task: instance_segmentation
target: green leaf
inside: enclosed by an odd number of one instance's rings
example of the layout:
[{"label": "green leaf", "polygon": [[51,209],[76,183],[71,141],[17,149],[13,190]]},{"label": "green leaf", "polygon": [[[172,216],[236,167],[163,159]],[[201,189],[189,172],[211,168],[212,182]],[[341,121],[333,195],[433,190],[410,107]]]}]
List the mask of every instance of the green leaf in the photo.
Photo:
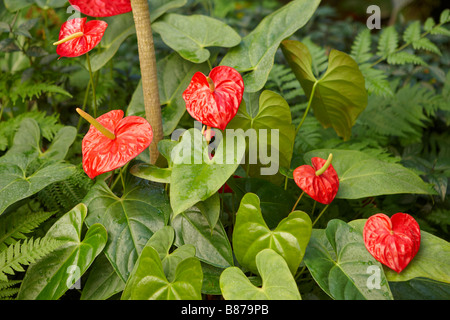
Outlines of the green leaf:
[{"label": "green leaf", "polygon": [[41,157],[45,159],[60,160],[64,160],[71,146],[74,142],[76,138],[77,132],[76,128],[71,126],[65,126],[58,131],[52,141],[51,145],[47,149],[41,156]]},{"label": "green leaf", "polygon": [[269,228],[271,229],[276,227],[280,221],[288,216],[292,209],[296,200],[291,193],[285,190],[281,187],[270,182],[259,178],[230,178],[227,183],[230,188],[234,191],[236,198],[235,202],[236,206],[234,210],[237,210],[240,203],[245,194],[250,193],[257,195],[260,200],[260,207],[263,218]]},{"label": "green leaf", "polygon": [[[102,18],[108,25],[103,36],[97,48],[102,50],[98,53],[92,54],[90,57],[92,72],[95,72],[99,70],[111,60],[118,50],[121,45],[128,37],[136,32],[132,13],[128,13],[115,16]],[[88,70],[87,61],[84,67]]]},{"label": "green leaf", "polygon": [[331,152],[333,155],[333,160],[332,164],[336,171],[339,177],[339,189],[336,198],[345,199],[357,199],[382,195],[410,193],[415,194],[436,194],[436,192],[418,176],[413,172],[399,164],[382,161],[368,155],[360,151],[331,149],[322,149],[309,152],[304,155],[305,162],[309,164],[312,157],[320,157],[326,159]]},{"label": "green leaf", "polygon": [[[201,72],[205,74],[209,73],[208,63],[196,64],[186,60],[176,53],[173,53],[165,58],[158,61],[157,65],[160,101],[162,106],[162,110],[163,132],[165,136],[169,136],[174,131],[183,115],[185,114],[186,108],[182,95],[183,91],[187,88],[195,72]],[[145,116],[145,112],[143,98],[142,85],[139,81],[127,110],[127,115],[132,115]]]},{"label": "green leaf", "polygon": [[[386,277],[389,282],[407,281],[416,278],[426,278],[446,283],[450,283],[450,271],[448,267],[450,263],[450,243],[425,231],[421,230],[421,238],[420,247],[418,252],[405,269],[398,273],[385,266],[383,266]],[[348,223],[362,234],[366,219],[357,219]]]},{"label": "green leaf", "polygon": [[84,203],[88,206],[89,214],[85,222],[89,227],[95,223],[99,223],[103,224],[108,232],[109,236],[108,242],[105,249],[105,253],[110,261],[115,270],[125,283],[142,249],[153,234],[155,232],[166,225],[170,214],[170,208],[163,189],[154,185],[140,185],[134,186],[125,191],[121,197],[116,196],[108,187],[104,181],[98,181],[91,189],[84,199]]},{"label": "green leaf", "polygon": [[302,300],[294,279],[284,259],[272,249],[263,249],[256,257],[256,263],[258,271],[262,279],[262,288],[254,286],[241,270],[236,267],[231,267],[224,270],[220,277],[220,287],[225,300]]},{"label": "green leaf", "polygon": [[176,268],[181,261],[188,258],[195,256],[195,246],[188,244],[183,245],[176,249],[170,252],[175,236],[175,232],[172,226],[166,226],[165,227],[157,231],[149,240],[145,246],[152,246],[158,253],[162,263],[164,273],[169,281],[173,281],[175,277],[176,273]]},{"label": "green leaf", "polygon": [[391,282],[389,284],[395,300],[447,300],[450,295],[450,284],[446,283],[439,282],[424,278],[415,278],[408,281],[396,282]]},{"label": "green leaf", "polygon": [[[170,193],[171,205],[175,216],[193,206],[198,202],[206,200],[220,189],[237,169],[244,155],[245,149],[245,141],[243,136],[239,131],[232,135],[229,130],[216,149],[214,157],[210,160],[208,153],[208,147],[205,139],[199,130],[193,128],[184,132],[181,142],[172,150],[172,157],[173,163],[171,181],[175,183],[170,184]],[[237,136],[237,143],[234,142]]]},{"label": "green leaf", "polygon": [[[242,131],[245,136],[249,138],[248,150],[246,153],[246,164],[251,167],[248,172],[250,176],[266,178],[274,182],[280,182],[281,175],[276,175],[279,167],[289,167],[291,160],[293,151],[295,135],[295,126],[292,124],[291,111],[286,101],[278,94],[272,91],[264,90],[259,97],[259,107],[248,100],[240,105],[238,112],[231,122],[228,124],[227,128]],[[266,151],[262,151],[263,145]]]},{"label": "green leaf", "polygon": [[35,2],[35,0],[4,0],[5,8],[12,12],[15,12],[21,9],[25,8],[29,6]]},{"label": "green leaf", "polygon": [[[364,245],[362,235],[353,228],[341,220],[331,220],[325,230],[321,229],[314,229],[304,258],[304,262],[317,284],[331,297],[338,300],[378,300],[393,299],[385,276],[381,264],[374,259],[367,250]],[[374,274],[373,269],[378,271],[380,288],[371,288],[371,278]]]},{"label": "green leaf", "polygon": [[448,22],[450,22],[450,9],[447,9],[443,10],[440,16],[440,24],[444,24]]},{"label": "green leaf", "polygon": [[427,63],[421,58],[420,57],[413,54],[406,52],[403,51],[391,54],[387,57],[387,60],[388,64],[395,65],[411,64],[420,65],[427,65]]},{"label": "green leaf", "polygon": [[10,205],[18,201],[26,198],[38,192],[52,183],[64,180],[73,174],[75,170],[75,166],[64,162],[54,161],[61,158],[61,154],[65,156],[64,147],[56,147],[57,143],[50,148],[59,151],[54,154],[48,154],[40,158],[41,153],[39,144],[41,138],[39,126],[35,120],[27,118],[22,121],[20,126],[14,137],[13,145],[4,156],[0,157],[0,214]]},{"label": "green leaf", "polygon": [[365,80],[356,62],[348,55],[337,50],[332,50],[329,56],[328,69],[321,79],[317,80],[312,73],[312,58],[306,46],[300,42],[296,41],[287,40],[282,42],[282,49],[283,53],[305,92],[309,100],[312,94],[312,106],[315,116],[325,128],[333,127],[337,134],[347,140],[351,137],[351,129],[360,113],[366,108],[368,101],[368,95],[365,86]]},{"label": "green leaf", "polygon": [[83,240],[81,240],[82,229],[83,223],[87,213],[87,209],[84,204],[80,204],[60,218],[49,230],[45,235],[65,243],[62,246],[37,262],[28,268],[19,292],[17,298],[23,300],[55,300],[60,298],[85,272],[94,260],[97,255],[101,253],[107,241],[107,233],[104,227],[99,224],[95,224],[90,227],[86,233]]},{"label": "green leaf", "polygon": [[247,268],[254,273],[258,273],[256,261],[256,257],[259,252],[267,248],[272,249],[283,257],[289,267],[292,274],[295,274],[303,258],[311,233],[312,226],[310,218],[305,212],[297,211],[290,213],[288,217],[282,220],[274,230],[270,230],[262,217],[259,198],[255,194],[249,193],[243,197],[238,211],[236,215],[236,221],[233,233],[233,247],[236,258],[242,266]]},{"label": "green leaf", "polygon": [[388,57],[390,54],[394,53],[397,48],[398,44],[398,37],[399,37],[398,33],[395,29],[395,26],[390,26],[386,28],[383,28],[382,32],[381,33],[378,44],[378,48],[377,55],[378,55],[384,58]]},{"label": "green leaf", "polygon": [[246,92],[256,92],[262,89],[267,80],[273,65],[275,54],[281,42],[290,36],[305,25],[314,13],[321,0],[294,0],[264,18],[255,29],[242,39],[240,45],[228,51],[220,64],[230,66],[245,74],[243,76]]},{"label": "green leaf", "polygon": [[164,272],[163,266],[158,253],[152,246],[146,246],[142,251],[121,297],[122,300],[201,300],[201,291],[203,276],[200,262],[195,257],[186,258],[177,264],[173,281],[168,280]]},{"label": "green leaf", "polygon": [[176,234],[175,245],[179,247],[189,244],[194,246],[197,258],[204,262],[217,267],[224,268],[234,265],[233,260],[233,254],[229,240],[227,235],[219,219],[211,231],[211,226],[207,218],[201,213],[200,209],[196,207],[192,207],[174,218],[171,224],[174,229]]},{"label": "green leaf", "polygon": [[130,169],[130,173],[135,176],[140,178],[155,182],[162,183],[170,183],[170,178],[172,171],[170,168],[161,168],[155,165],[145,163],[141,163],[134,166]]},{"label": "green leaf", "polygon": [[421,38],[421,28],[420,21],[415,21],[408,26],[403,35],[403,40],[404,38],[405,43],[413,43],[417,41]]},{"label": "green leaf", "polygon": [[354,60],[359,64],[365,63],[372,58],[371,47],[371,36],[370,29],[364,29],[359,32],[351,48],[351,55]]},{"label": "green leaf", "polygon": [[185,59],[195,63],[202,63],[206,61],[210,58],[210,53],[205,47],[233,47],[239,44],[241,40],[240,36],[230,27],[221,21],[204,15],[194,15],[186,16],[172,13],[166,15],[161,19],[152,25],[152,29],[160,34],[163,41],[170,47],[181,55]]},{"label": "green leaf", "polygon": [[124,290],[125,284],[118,275],[107,258],[105,254],[100,254],[93,263],[86,282],[84,283],[80,300],[105,300],[118,293]]}]

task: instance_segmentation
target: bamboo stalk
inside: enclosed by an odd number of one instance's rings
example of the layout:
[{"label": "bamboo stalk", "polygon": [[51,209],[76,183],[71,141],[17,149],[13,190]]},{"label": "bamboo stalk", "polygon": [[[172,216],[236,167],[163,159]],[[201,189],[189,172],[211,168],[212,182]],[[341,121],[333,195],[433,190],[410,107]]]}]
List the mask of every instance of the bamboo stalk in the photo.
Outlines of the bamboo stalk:
[{"label": "bamboo stalk", "polygon": [[140,65],[142,86],[146,117],[153,130],[153,139],[150,145],[150,163],[155,164],[159,155],[157,147],[159,141],[163,139],[163,134],[161,110],[157,77],[156,60],[151,25],[149,8],[147,0],[131,0],[132,11],[135,24],[137,37]]}]

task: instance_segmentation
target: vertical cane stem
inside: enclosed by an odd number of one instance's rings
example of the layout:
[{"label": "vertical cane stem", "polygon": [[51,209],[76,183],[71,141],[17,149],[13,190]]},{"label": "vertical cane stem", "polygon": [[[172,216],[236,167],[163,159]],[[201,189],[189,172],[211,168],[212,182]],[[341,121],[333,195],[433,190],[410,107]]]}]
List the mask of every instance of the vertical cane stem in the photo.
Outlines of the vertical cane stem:
[{"label": "vertical cane stem", "polygon": [[153,128],[153,140],[150,146],[150,162],[154,165],[159,155],[157,147],[159,141],[163,139],[163,134],[161,110],[157,77],[156,60],[151,25],[148,0],[131,0],[132,11],[135,24],[138,46],[142,85],[145,111],[147,120]]}]

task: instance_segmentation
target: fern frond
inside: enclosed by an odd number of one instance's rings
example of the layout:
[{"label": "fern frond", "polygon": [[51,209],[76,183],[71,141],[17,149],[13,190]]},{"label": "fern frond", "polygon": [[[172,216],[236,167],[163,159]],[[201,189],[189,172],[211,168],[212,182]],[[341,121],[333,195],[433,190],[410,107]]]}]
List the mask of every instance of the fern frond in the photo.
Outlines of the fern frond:
[{"label": "fern frond", "polygon": [[378,50],[377,55],[381,56],[382,57],[387,57],[391,54],[395,52],[398,46],[399,35],[394,26],[390,26],[390,27],[385,28],[381,33],[378,44]]},{"label": "fern frond", "polygon": [[12,287],[14,286],[21,283],[23,281],[21,280],[11,280],[6,282],[4,281],[0,281],[0,300],[9,300],[14,298],[12,297],[18,293],[20,288],[16,287]]},{"label": "fern frond", "polygon": [[435,53],[439,55],[443,55],[442,54],[439,48],[427,38],[422,38],[412,42],[412,44],[413,48],[417,50],[421,49]]},{"label": "fern frond", "polygon": [[28,238],[24,234],[32,232],[36,228],[43,222],[55,213],[53,212],[21,212],[18,214],[12,214],[5,216],[0,216],[0,252],[6,249],[7,245],[13,244],[19,240]]},{"label": "fern frond", "polygon": [[30,81],[16,81],[14,85],[9,92],[9,97],[14,106],[20,97],[23,103],[27,100],[31,100],[35,98],[39,98],[43,93],[52,93],[61,94],[72,98],[71,94],[62,88],[51,83],[46,82],[34,83]]},{"label": "fern frond", "polygon": [[0,122],[0,151],[4,151],[12,145],[13,138],[21,123],[24,118],[31,118],[35,120],[38,124],[41,131],[43,137],[48,140],[51,141],[55,135],[63,126],[63,125],[59,123],[59,115],[57,114],[47,115],[46,113],[37,111],[33,111],[31,112],[26,112],[19,115],[6,121]]},{"label": "fern frond", "polygon": [[368,64],[364,64],[360,66],[360,70],[363,75],[365,79],[366,87],[369,93],[372,93],[376,95],[389,97],[393,96],[393,92],[387,79],[386,73],[382,70],[373,68]]},{"label": "fern frond", "polygon": [[413,64],[418,65],[427,65],[425,61],[421,58],[420,57],[410,53],[404,51],[400,51],[400,52],[393,53],[387,56],[387,60],[388,64],[395,65]]},{"label": "fern frond", "polygon": [[276,92],[283,96],[288,103],[298,97],[305,94],[304,93],[299,83],[294,74],[290,68],[284,65],[278,64],[274,64],[274,65],[269,75],[268,80],[266,84],[266,88]]},{"label": "fern frond", "polygon": [[408,26],[404,32],[403,37],[405,43],[413,43],[421,38],[421,28],[420,21],[415,21]]},{"label": "fern frond", "polygon": [[23,272],[24,270],[22,266],[31,264],[53,251],[61,245],[61,241],[48,237],[33,239],[34,238],[27,239],[22,242],[17,242],[8,246],[8,248],[0,252],[0,281],[8,281],[7,274],[13,275],[17,272]]},{"label": "fern frond", "polygon": [[373,54],[369,51],[371,51],[371,45],[372,43],[370,29],[364,29],[359,32],[351,48],[351,55],[354,60],[359,64],[365,63],[373,57]]},{"label": "fern frond", "polygon": [[38,201],[42,203],[47,210],[52,211],[56,211],[60,213],[65,213],[81,202],[91,187],[93,183],[87,176],[81,168],[77,166],[77,170],[68,178],[66,180],[51,184],[39,192],[37,196]]}]

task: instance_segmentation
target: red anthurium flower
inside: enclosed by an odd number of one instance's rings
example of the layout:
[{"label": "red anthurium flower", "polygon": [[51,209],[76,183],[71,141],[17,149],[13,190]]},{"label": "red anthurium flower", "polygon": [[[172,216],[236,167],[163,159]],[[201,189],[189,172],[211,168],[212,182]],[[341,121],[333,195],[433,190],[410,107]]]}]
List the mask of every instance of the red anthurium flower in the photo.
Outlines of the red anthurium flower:
[{"label": "red anthurium flower", "polygon": [[57,46],[56,53],[63,57],[76,57],[85,54],[91,50],[100,42],[107,27],[107,22],[96,20],[90,21],[86,23],[87,18],[76,18],[67,21],[62,25],[59,36],[59,41],[53,44]]},{"label": "red anthurium flower", "polygon": [[298,186],[312,198],[317,201],[323,204],[330,204],[337,194],[339,186],[339,179],[337,174],[331,163],[332,156],[331,153],[327,161],[318,157],[311,158],[312,166],[307,165],[303,165],[295,169],[293,173],[294,180]]},{"label": "red anthurium flower", "polygon": [[224,130],[229,122],[233,119],[237,112],[243,96],[244,88],[244,83],[240,74],[233,68],[226,66],[219,66],[212,69],[208,77],[200,72],[195,73],[189,85],[182,95],[186,103],[186,107],[189,114],[198,121],[210,127],[218,128]]},{"label": "red anthurium flower", "polygon": [[418,224],[413,217],[405,213],[396,213],[390,219],[386,214],[379,213],[370,217],[365,224],[363,232],[364,243],[367,249],[375,259],[398,273],[400,273],[410,262],[418,252],[420,245],[421,238],[420,229]]},{"label": "red anthurium flower", "polygon": [[82,144],[83,168],[86,173],[91,179],[103,173],[108,172],[121,167],[134,158],[147,148],[150,144],[153,138],[153,131],[146,119],[136,116],[130,116],[123,118],[124,114],[122,110],[113,110],[95,119],[91,117],[82,110],[78,109],[76,111],[92,124],[89,130],[83,139]]},{"label": "red anthurium flower", "polygon": [[117,15],[129,12],[132,10],[130,0],[69,0],[70,4],[80,10],[84,14],[94,17],[104,17]]}]

